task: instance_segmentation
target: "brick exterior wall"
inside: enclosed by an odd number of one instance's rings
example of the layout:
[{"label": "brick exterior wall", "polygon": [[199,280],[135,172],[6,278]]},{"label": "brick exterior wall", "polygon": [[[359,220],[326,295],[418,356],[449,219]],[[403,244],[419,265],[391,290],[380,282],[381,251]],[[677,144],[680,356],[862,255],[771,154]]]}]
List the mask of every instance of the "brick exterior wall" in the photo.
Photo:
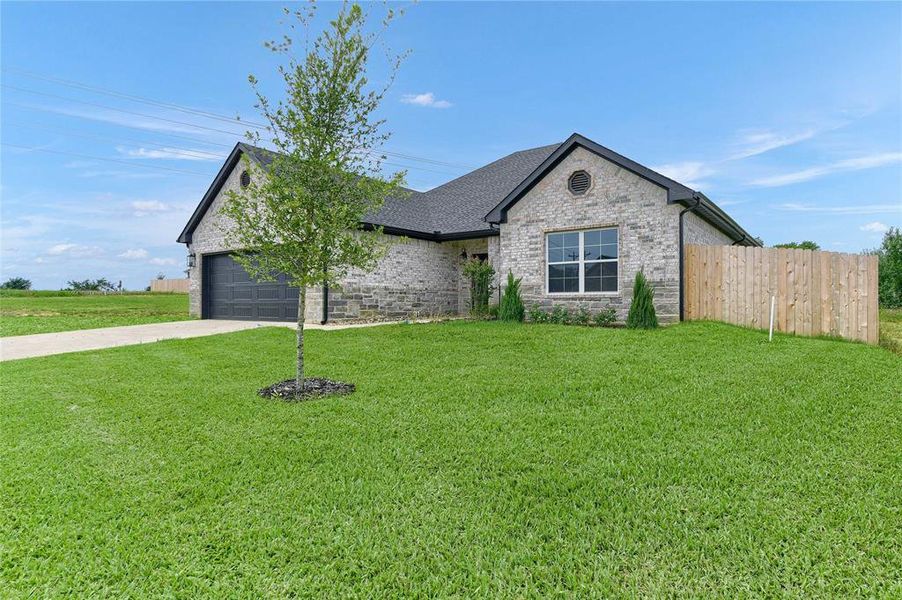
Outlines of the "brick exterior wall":
[{"label": "brick exterior wall", "polygon": [[694,213],[689,212],[684,215],[684,244],[711,245],[732,245],[734,241],[733,239]]},{"label": "brick exterior wall", "polygon": [[[464,250],[469,254],[488,252],[487,238],[445,243],[385,236],[394,243],[373,272],[352,271],[342,281],[339,289],[329,289],[329,318],[337,321],[357,319],[393,319],[464,314],[469,310],[469,283],[461,272]],[[230,223],[218,213],[227,190],[239,190],[239,179],[245,165],[238,163],[193,233],[189,251],[196,254],[195,266],[189,270],[189,309],[192,316],[200,316],[201,308],[203,255],[229,251],[225,233]],[[322,288],[308,288],[305,321],[318,323],[322,318]]]},{"label": "brick exterior wall", "polygon": [[[522,280],[521,287],[526,305],[537,303],[549,310],[554,305],[564,305],[572,310],[582,307],[594,313],[605,307],[614,307],[620,320],[625,319],[631,301],[633,277],[641,267],[656,291],[655,304],[660,321],[678,321],[679,292],[678,243],[678,205],[667,205],[664,189],[582,148],[576,148],[508,211],[508,222],[501,225],[499,272],[505,274],[510,270]],[[548,231],[616,226],[619,233],[619,290],[615,293],[567,294],[547,294],[546,289],[546,265],[545,236]],[[592,177],[592,186],[584,196],[572,196],[567,189],[567,179],[572,172],[585,169]]]}]

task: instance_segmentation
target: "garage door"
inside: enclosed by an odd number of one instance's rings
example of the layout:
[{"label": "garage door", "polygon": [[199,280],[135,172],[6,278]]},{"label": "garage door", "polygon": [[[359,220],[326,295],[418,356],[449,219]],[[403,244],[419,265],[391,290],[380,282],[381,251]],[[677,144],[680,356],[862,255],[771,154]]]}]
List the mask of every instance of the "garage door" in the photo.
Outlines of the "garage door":
[{"label": "garage door", "polygon": [[285,275],[272,282],[258,282],[251,278],[244,268],[228,254],[203,257],[203,280],[204,318],[273,321],[297,321],[298,288],[287,286]]}]

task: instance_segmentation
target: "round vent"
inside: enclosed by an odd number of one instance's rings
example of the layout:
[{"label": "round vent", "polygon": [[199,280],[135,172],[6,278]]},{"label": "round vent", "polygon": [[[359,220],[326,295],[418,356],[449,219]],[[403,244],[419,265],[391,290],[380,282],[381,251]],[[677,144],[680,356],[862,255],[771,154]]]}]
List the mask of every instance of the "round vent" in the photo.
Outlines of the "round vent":
[{"label": "round vent", "polygon": [[591,184],[591,177],[586,171],[580,170],[571,174],[568,180],[568,188],[571,193],[577,195],[581,195],[587,192]]},{"label": "round vent", "polygon": [[240,184],[242,188],[247,188],[250,184],[251,180],[249,172],[246,170],[241,173],[240,178]]}]

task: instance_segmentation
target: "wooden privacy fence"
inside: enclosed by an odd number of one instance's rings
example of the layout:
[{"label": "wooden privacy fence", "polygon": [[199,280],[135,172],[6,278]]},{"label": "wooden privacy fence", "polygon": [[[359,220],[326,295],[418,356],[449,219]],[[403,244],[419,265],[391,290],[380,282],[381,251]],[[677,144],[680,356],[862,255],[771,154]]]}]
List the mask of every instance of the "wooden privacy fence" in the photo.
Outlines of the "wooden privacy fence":
[{"label": "wooden privacy fence", "polygon": [[187,277],[182,279],[155,279],[150,283],[151,292],[163,292],[186,293],[188,292],[188,281]]},{"label": "wooden privacy fence", "polygon": [[711,319],[756,328],[769,328],[771,297],[775,297],[774,330],[802,335],[832,335],[878,344],[878,276],[876,256],[792,249],[731,246],[709,246],[687,245],[685,255],[684,318],[688,320]]}]

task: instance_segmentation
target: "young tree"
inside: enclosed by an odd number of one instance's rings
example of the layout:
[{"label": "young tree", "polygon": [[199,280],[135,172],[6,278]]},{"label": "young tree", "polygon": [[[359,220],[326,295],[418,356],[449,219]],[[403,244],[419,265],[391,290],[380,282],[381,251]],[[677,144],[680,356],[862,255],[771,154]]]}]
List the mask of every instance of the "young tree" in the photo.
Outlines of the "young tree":
[{"label": "young tree", "polygon": [[[291,53],[292,39],[287,34],[282,42],[268,42],[266,46],[286,59],[278,69],[285,86],[285,98],[274,102],[263,94],[254,75],[248,77],[258,99],[257,106],[267,124],[264,138],[258,130],[247,133],[251,143],[268,143],[275,149],[265,170],[255,166],[245,157],[251,181],[244,189],[229,192],[220,213],[227,217],[226,236],[234,247],[244,249],[236,258],[256,280],[270,280],[278,273],[285,273],[291,285],[299,287],[296,345],[296,394],[304,393],[304,316],[308,286],[336,285],[351,267],[370,271],[388,248],[379,230],[364,232],[360,223],[365,215],[379,208],[387,198],[400,195],[404,172],[384,178],[379,150],[390,135],[384,131],[384,121],[374,114],[396,73],[403,56],[389,56],[387,84],[373,89],[367,77],[368,61],[377,35],[366,31],[367,15],[357,3],[345,4],[323,32],[311,40],[309,29],[316,10],[312,3],[306,11],[285,11],[291,32],[301,27],[307,32],[305,54],[298,59]],[[386,28],[396,14],[389,10],[381,26]]]}]

